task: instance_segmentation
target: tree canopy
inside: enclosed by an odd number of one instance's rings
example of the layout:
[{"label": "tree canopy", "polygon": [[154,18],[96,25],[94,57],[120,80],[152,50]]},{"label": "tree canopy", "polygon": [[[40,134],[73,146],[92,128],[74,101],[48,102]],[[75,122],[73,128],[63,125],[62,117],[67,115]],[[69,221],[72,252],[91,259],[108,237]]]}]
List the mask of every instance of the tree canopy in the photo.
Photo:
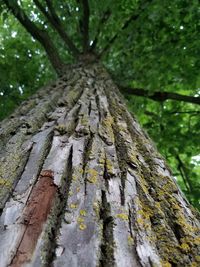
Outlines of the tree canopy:
[{"label": "tree canopy", "polygon": [[119,0],[115,1],[109,0],[100,1],[94,0],[46,1],[34,0],[2,0],[0,6],[0,120],[10,114],[16,106],[50,80],[54,80],[59,75],[63,65],[70,64],[91,53],[105,65],[127,99],[127,103],[131,112],[137,116],[140,122],[157,144],[159,150],[166,158],[173,171],[175,177],[188,198],[193,205],[200,209],[199,197],[200,183],[198,176],[200,171],[199,160],[200,98],[200,78],[199,74],[200,60],[200,6],[198,0],[191,1],[187,0],[164,1],[158,0]]}]

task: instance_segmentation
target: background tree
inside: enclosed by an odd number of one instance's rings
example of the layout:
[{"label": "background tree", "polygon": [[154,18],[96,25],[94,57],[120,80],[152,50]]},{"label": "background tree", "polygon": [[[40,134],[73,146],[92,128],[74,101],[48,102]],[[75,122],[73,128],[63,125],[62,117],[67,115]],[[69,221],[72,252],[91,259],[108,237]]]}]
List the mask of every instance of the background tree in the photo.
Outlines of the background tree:
[{"label": "background tree", "polygon": [[[8,264],[11,258],[13,266],[28,261],[30,252],[41,244],[37,239],[41,231],[31,241],[26,239],[29,232],[34,232],[30,225],[34,225],[36,217],[30,218],[32,208],[39,212],[39,206],[31,206],[45,181],[50,196],[41,195],[41,200],[46,198],[43,208],[48,214],[52,208],[45,230],[42,235],[48,235],[43,251],[44,255],[43,264],[49,264],[56,253],[65,255],[55,260],[55,264],[59,264],[68,257],[71,261],[78,260],[92,264],[98,261],[103,266],[111,266],[118,261],[119,267],[127,264],[149,266],[157,264],[159,266],[198,265],[199,258],[197,257],[199,241],[196,237],[198,223],[188,208],[164,164],[135,121],[130,118],[115,87],[105,70],[96,62],[103,62],[109,72],[129,101],[130,111],[134,112],[156,140],[161,151],[171,164],[176,178],[183,177],[180,182],[189,199],[194,205],[199,206],[197,173],[198,149],[197,145],[199,124],[197,117],[199,113],[199,84],[198,67],[199,41],[197,37],[199,26],[199,1],[176,1],[172,3],[156,1],[109,1],[105,3],[93,1],[56,1],[14,1],[4,0],[1,6],[2,37],[1,42],[1,99],[2,118],[13,110],[15,106],[34,92],[39,85],[50,79],[55,79],[56,74],[61,77],[56,83],[40,91],[5,121],[1,124],[1,160],[2,210],[19,177],[22,177],[2,214],[3,225],[8,219],[9,231],[2,231],[3,240],[1,244],[5,249],[10,246],[10,237],[16,232],[19,225],[12,222],[11,217],[6,215],[9,207],[11,211],[17,206],[18,213],[23,212],[23,225],[18,232],[24,236],[14,256],[7,254],[3,263]],[[75,225],[86,234],[77,233],[77,240],[85,242],[87,235],[92,236],[94,243],[89,244],[87,249],[96,244],[95,258],[84,258],[81,251],[77,258],[70,254],[73,243],[67,248],[62,234],[59,241],[62,245],[55,250],[56,224],[61,225],[61,232],[75,237],[76,233],[63,226],[63,219],[71,225],[70,215],[64,215],[61,211],[64,206],[68,206],[67,213],[77,210]],[[73,190],[79,190],[83,195],[81,182],[76,184],[76,176],[81,177],[85,180],[85,193],[87,200],[79,206],[73,198]],[[101,235],[95,236],[89,225],[90,217],[85,219],[87,213],[91,215],[89,198],[93,199],[93,209],[96,213],[97,224],[91,224]],[[15,201],[26,187],[30,194],[26,207]],[[56,157],[56,153],[60,153],[66,160],[67,165],[52,166],[50,162]],[[31,193],[26,179],[31,176],[39,179]],[[94,186],[98,180],[97,170],[105,180],[105,188],[98,184]],[[47,218],[35,213],[40,219],[36,229],[40,229]],[[25,32],[9,12],[10,11],[26,30]],[[58,145],[55,140],[63,142],[63,151]],[[114,206],[111,195],[116,202],[121,202],[120,206]],[[73,135],[81,140],[79,144],[74,141]],[[97,126],[101,141],[96,139]],[[97,150],[96,146],[103,147],[102,151]],[[69,179],[64,182],[65,173]],[[95,189],[98,194],[93,198]],[[13,46],[20,50],[18,54]],[[38,131],[46,120],[42,130]],[[18,246],[17,240],[12,246]],[[26,202],[26,197],[19,202]],[[120,180],[112,179],[121,176]],[[82,146],[83,152],[78,154]],[[61,168],[62,172],[61,178],[59,172]],[[52,178],[56,181],[53,185]]]}]

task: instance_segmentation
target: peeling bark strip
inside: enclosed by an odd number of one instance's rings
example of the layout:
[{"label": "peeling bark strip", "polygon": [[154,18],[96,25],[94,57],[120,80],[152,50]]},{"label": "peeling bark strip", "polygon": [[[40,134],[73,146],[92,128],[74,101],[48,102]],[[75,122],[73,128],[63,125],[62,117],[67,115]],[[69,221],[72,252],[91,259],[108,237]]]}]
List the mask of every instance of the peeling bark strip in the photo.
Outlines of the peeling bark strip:
[{"label": "peeling bark strip", "polygon": [[39,237],[42,231],[43,225],[45,222],[52,206],[52,202],[56,194],[57,188],[53,182],[53,172],[50,170],[43,170],[40,175],[39,179],[36,185],[33,190],[22,214],[21,222],[20,223],[24,225],[24,233],[21,240],[18,248],[12,262],[9,266],[12,267],[19,267],[26,263],[30,262],[33,253]]},{"label": "peeling bark strip", "polygon": [[177,267],[181,266],[200,267],[200,225],[197,214],[184,198],[172,176],[165,162],[134,118],[130,115],[118,90],[103,67],[97,64],[84,66],[80,64],[71,67],[55,84],[42,90],[13,115],[10,120],[3,121],[0,130],[1,139],[0,170],[0,197],[2,212],[0,219],[0,267],[15,266],[94,267],[98,266],[137,267]]}]

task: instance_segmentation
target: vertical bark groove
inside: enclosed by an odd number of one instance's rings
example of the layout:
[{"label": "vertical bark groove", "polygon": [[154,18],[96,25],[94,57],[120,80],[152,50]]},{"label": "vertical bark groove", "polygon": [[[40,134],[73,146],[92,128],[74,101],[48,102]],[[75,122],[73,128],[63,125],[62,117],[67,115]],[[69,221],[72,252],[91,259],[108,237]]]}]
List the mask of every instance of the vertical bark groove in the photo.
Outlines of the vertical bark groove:
[{"label": "vertical bark groove", "polygon": [[69,191],[72,180],[72,166],[73,150],[73,146],[71,146],[68,157],[67,161],[66,170],[63,172],[62,177],[62,184],[58,189],[58,190],[50,216],[46,227],[44,231],[44,242],[41,247],[41,249],[43,252],[43,257],[41,262],[40,265],[45,266],[51,266],[51,264],[53,260],[56,255],[56,250],[58,250],[58,248],[56,238],[59,233],[59,229],[64,218],[67,202],[69,195]]},{"label": "vertical bark groove", "polygon": [[100,262],[99,266],[103,267],[114,266],[114,249],[113,230],[113,218],[111,215],[110,210],[110,206],[106,198],[106,193],[103,189],[101,193],[102,195],[102,200],[100,212],[100,218],[103,222],[102,236],[101,251],[101,255]]}]

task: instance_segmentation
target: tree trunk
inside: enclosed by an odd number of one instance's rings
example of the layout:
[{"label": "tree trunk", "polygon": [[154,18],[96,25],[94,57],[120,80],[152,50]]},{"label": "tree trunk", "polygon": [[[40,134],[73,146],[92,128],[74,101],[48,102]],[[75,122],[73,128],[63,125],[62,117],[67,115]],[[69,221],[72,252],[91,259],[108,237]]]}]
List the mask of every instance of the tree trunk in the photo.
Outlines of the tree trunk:
[{"label": "tree trunk", "polygon": [[0,198],[2,214],[0,220],[0,266],[70,266],[120,266],[164,266],[200,266],[200,244],[198,216],[184,198],[163,159],[158,153],[150,140],[127,110],[121,95],[103,67],[98,64],[78,65],[70,68],[57,82],[41,90],[29,100],[8,119],[1,124]]}]

